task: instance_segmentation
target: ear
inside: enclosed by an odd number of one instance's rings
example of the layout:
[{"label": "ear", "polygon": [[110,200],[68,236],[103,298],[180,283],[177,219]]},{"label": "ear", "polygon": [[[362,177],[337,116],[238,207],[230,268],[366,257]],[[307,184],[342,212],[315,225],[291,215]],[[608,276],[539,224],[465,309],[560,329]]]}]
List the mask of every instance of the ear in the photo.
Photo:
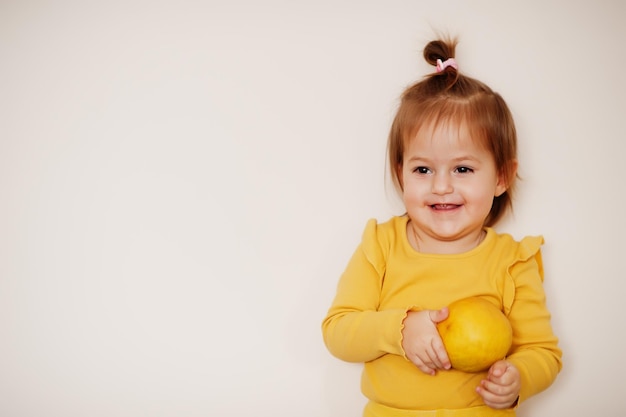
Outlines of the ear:
[{"label": "ear", "polygon": [[518,163],[517,159],[510,161],[498,175],[495,192],[495,197],[498,197],[504,193],[509,187],[511,182],[515,177],[517,173]]}]

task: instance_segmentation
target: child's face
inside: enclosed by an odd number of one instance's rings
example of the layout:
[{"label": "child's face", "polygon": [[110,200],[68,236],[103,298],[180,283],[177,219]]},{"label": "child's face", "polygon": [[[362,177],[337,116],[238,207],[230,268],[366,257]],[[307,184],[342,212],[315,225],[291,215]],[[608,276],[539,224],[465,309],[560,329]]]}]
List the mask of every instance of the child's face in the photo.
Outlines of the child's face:
[{"label": "child's face", "polygon": [[413,228],[423,242],[436,244],[450,241],[470,243],[481,235],[484,221],[489,213],[495,196],[502,194],[506,189],[503,179],[497,172],[494,159],[490,152],[472,139],[466,126],[444,125],[434,128],[423,128],[407,145],[400,174],[403,185],[403,200]]}]

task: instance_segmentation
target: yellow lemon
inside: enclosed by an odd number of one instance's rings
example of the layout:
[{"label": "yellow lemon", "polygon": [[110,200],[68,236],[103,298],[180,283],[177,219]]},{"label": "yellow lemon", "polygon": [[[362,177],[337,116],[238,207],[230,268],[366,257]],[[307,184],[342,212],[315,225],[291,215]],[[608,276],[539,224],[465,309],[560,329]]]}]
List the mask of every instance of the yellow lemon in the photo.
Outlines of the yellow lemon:
[{"label": "yellow lemon", "polygon": [[512,341],[512,330],[510,322],[502,312],[493,304],[482,298],[473,297],[457,301],[449,305],[449,315],[447,319],[438,323],[437,327],[449,357],[452,367],[465,372],[478,372],[488,369],[493,363],[504,358],[510,348]]}]

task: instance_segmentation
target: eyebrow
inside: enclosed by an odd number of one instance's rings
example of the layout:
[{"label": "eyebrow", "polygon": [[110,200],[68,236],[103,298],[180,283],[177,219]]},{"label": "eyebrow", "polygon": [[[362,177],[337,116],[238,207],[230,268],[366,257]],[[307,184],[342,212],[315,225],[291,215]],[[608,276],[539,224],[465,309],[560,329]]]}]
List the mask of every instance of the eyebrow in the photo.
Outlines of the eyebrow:
[{"label": "eyebrow", "polygon": [[[481,159],[470,155],[465,155],[451,159],[452,162],[456,162],[456,163],[464,161],[468,161],[479,162],[481,161]],[[407,162],[414,162],[421,161],[430,162],[430,159],[418,156],[415,156],[410,158]]]}]

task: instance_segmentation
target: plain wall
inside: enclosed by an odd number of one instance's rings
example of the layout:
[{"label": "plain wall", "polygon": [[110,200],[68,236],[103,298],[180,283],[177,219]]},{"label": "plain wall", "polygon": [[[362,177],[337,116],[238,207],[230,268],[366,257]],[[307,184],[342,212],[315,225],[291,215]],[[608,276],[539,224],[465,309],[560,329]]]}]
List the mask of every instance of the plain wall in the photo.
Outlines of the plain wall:
[{"label": "plain wall", "polygon": [[521,406],[519,416],[624,416],[626,401],[622,387],[626,371],[623,315],[624,187],[622,177],[624,151],[626,6],[620,1],[307,1],[41,1],[0,1],[0,416],[248,416],[357,417],[365,402],[358,389],[361,365],[345,363],[331,356],[323,345],[320,328],[339,278],[369,218],[384,220],[403,211],[385,181],[385,141],[398,98],[405,86],[433,70],[421,59],[422,48],[437,30],[460,36],[457,57],[462,72],[485,81],[506,98],[519,129],[521,181],[514,214],[498,228],[517,237],[543,233],[548,303],[564,354],[564,369],[552,387]]}]

